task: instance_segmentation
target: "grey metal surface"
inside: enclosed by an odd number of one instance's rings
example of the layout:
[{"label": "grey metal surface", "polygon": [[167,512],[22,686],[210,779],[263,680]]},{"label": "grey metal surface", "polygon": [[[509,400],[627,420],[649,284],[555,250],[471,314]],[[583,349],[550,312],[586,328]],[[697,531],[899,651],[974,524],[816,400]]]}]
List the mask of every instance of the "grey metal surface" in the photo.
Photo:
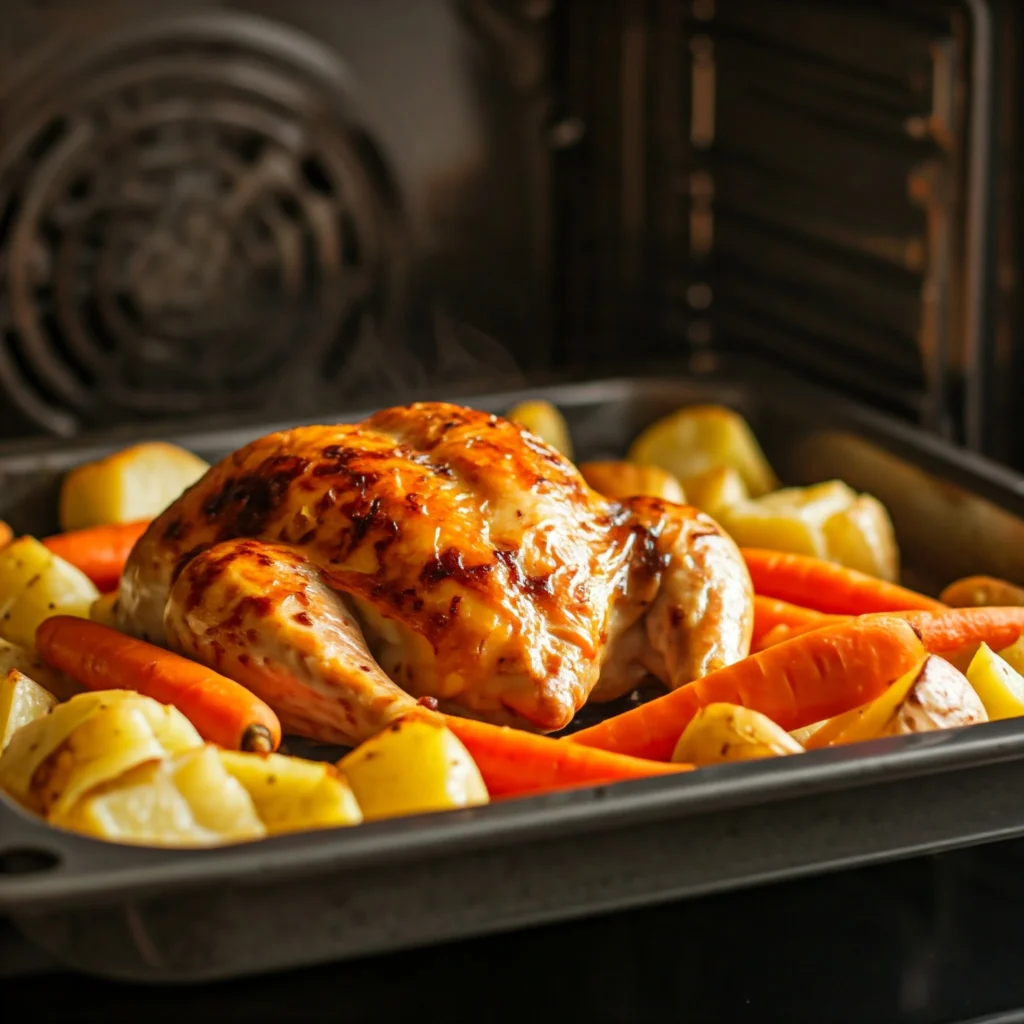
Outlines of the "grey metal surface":
[{"label": "grey metal surface", "polygon": [[[509,802],[452,814],[420,817],[206,851],[160,851],[111,846],[55,830],[0,802],[0,910],[40,947],[68,966],[113,977],[180,981],[231,976],[388,950],[951,847],[1024,834],[1024,814],[1018,796],[1024,777],[1024,730],[1012,720],[957,732],[902,738],[767,763],[721,766],[676,779],[658,779]],[[933,590],[964,570],[1024,578],[1024,479],[876,414],[760,367],[711,367],[679,379],[604,381],[534,390],[558,403],[569,419],[581,458],[620,454],[643,425],[685,403],[712,401],[736,407],[750,419],[784,480],[797,484],[836,475],[875,493],[891,507],[911,580]],[[57,483],[64,468],[123,442],[120,436],[53,450],[0,449],[0,516],[33,533],[52,529]],[[255,424],[174,438],[208,456],[220,455],[268,428]],[[500,412],[523,395],[488,394],[465,401]]]}]

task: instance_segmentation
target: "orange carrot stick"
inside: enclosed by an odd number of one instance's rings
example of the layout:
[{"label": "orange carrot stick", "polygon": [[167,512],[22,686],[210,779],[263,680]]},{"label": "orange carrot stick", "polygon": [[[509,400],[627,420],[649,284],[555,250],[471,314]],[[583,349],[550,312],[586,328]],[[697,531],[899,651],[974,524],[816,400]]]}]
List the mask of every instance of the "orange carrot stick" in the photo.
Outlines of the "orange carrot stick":
[{"label": "orange carrot stick", "polygon": [[[919,633],[927,652],[940,655],[949,654],[983,642],[997,650],[1013,644],[1024,632],[1024,607],[1013,606],[1009,607],[979,607],[948,609],[932,612],[918,610],[884,613],[885,617],[896,617],[907,621]],[[763,650],[821,628],[813,623],[801,625],[780,626],[768,633],[760,642]]]},{"label": "orange carrot stick", "polygon": [[0,551],[13,541],[13,529],[5,522],[0,520]]},{"label": "orange carrot stick", "polygon": [[42,542],[50,551],[78,568],[88,576],[101,592],[109,592],[117,587],[126,562],[133,546],[149,525],[148,520],[130,523],[109,525],[67,532],[46,538]]},{"label": "orange carrot stick", "polygon": [[464,744],[474,759],[492,797],[508,797],[536,794],[584,785],[596,785],[663,775],[692,770],[692,765],[668,764],[610,753],[514,729],[446,715],[446,725]]},{"label": "orange carrot stick", "polygon": [[924,612],[906,612],[898,616],[909,622],[918,632],[926,649],[931,653],[940,655],[950,653],[983,641],[995,650],[1000,650],[1014,643],[1024,632],[1024,607],[987,607],[952,609],[932,613]]},{"label": "orange carrot stick", "polygon": [[742,551],[754,586],[755,593],[826,613],[856,615],[875,612],[881,613],[914,609],[925,610],[939,610],[945,607],[940,602],[900,586],[834,563],[799,554],[749,548]]},{"label": "orange carrot stick", "polygon": [[770,633],[779,626],[825,625],[838,618],[809,608],[799,606],[780,599],[757,595],[754,599],[754,624],[751,644],[752,650],[760,649],[761,641]]},{"label": "orange carrot stick", "polygon": [[205,740],[226,748],[263,752],[276,751],[282,735],[278,717],[265,703],[241,685],[197,663],[94,622],[70,616],[56,616],[42,621],[36,632],[36,648],[42,659],[91,690],[122,689],[135,691],[166,705],[173,705],[187,717]]},{"label": "orange carrot stick", "polygon": [[567,737],[563,742],[591,746],[618,753],[657,760],[668,760],[680,735],[700,708],[718,702],[738,704],[763,713],[788,731],[836,716],[881,694],[886,687],[926,655],[923,645],[910,625],[901,618],[882,616],[840,621],[777,645],[688,684],[671,693]]}]

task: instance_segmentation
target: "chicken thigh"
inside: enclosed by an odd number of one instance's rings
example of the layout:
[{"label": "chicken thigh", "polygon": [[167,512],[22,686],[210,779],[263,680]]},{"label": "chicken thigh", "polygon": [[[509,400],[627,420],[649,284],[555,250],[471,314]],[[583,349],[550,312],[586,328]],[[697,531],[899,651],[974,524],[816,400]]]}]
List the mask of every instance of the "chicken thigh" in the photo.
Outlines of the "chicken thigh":
[{"label": "chicken thigh", "polygon": [[435,698],[442,710],[548,732],[565,727],[587,699],[610,699],[628,691],[649,673],[675,687],[747,655],[752,625],[752,586],[738,549],[713,521],[691,508],[648,497],[612,503],[591,490],[571,463],[526,430],[500,417],[440,402],[384,410],[357,424],[295,428],[258,439],[217,464],[149,526],[126,564],[120,591],[120,626],[127,632],[186,654],[243,683],[274,707],[288,731],[331,742],[360,742],[425,697]]}]

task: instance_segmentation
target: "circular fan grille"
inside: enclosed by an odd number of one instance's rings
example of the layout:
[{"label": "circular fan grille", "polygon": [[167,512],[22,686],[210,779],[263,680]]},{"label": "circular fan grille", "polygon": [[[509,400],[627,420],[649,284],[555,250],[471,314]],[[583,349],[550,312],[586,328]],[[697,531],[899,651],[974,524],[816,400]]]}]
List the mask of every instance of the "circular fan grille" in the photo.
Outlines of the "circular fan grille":
[{"label": "circular fan grille", "polygon": [[110,43],[28,101],[21,127],[0,159],[0,369],[14,398],[43,426],[66,433],[84,423],[247,405],[306,389],[370,320],[387,317],[396,289],[389,198],[371,143],[343,113],[340,77],[323,73],[330,60],[313,44],[246,17],[148,27],[145,34]]}]

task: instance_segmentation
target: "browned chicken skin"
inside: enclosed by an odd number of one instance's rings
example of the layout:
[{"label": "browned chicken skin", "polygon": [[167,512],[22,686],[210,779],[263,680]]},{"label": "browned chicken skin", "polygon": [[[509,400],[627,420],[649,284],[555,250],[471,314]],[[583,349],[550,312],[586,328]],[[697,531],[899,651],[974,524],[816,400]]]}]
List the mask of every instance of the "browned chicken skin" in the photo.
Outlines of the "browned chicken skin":
[{"label": "browned chicken skin", "polygon": [[120,625],[128,632],[187,654],[247,685],[276,709],[286,730],[333,742],[360,741],[428,695],[453,712],[550,731],[564,727],[588,698],[609,699],[629,691],[648,672],[674,687],[746,655],[753,621],[751,583],[738,549],[709,518],[690,508],[647,497],[610,503],[588,487],[572,464],[529,432],[499,417],[437,402],[383,410],[359,424],[299,428],[262,437],[219,463],[154,522],[132,552],[121,584]]}]

